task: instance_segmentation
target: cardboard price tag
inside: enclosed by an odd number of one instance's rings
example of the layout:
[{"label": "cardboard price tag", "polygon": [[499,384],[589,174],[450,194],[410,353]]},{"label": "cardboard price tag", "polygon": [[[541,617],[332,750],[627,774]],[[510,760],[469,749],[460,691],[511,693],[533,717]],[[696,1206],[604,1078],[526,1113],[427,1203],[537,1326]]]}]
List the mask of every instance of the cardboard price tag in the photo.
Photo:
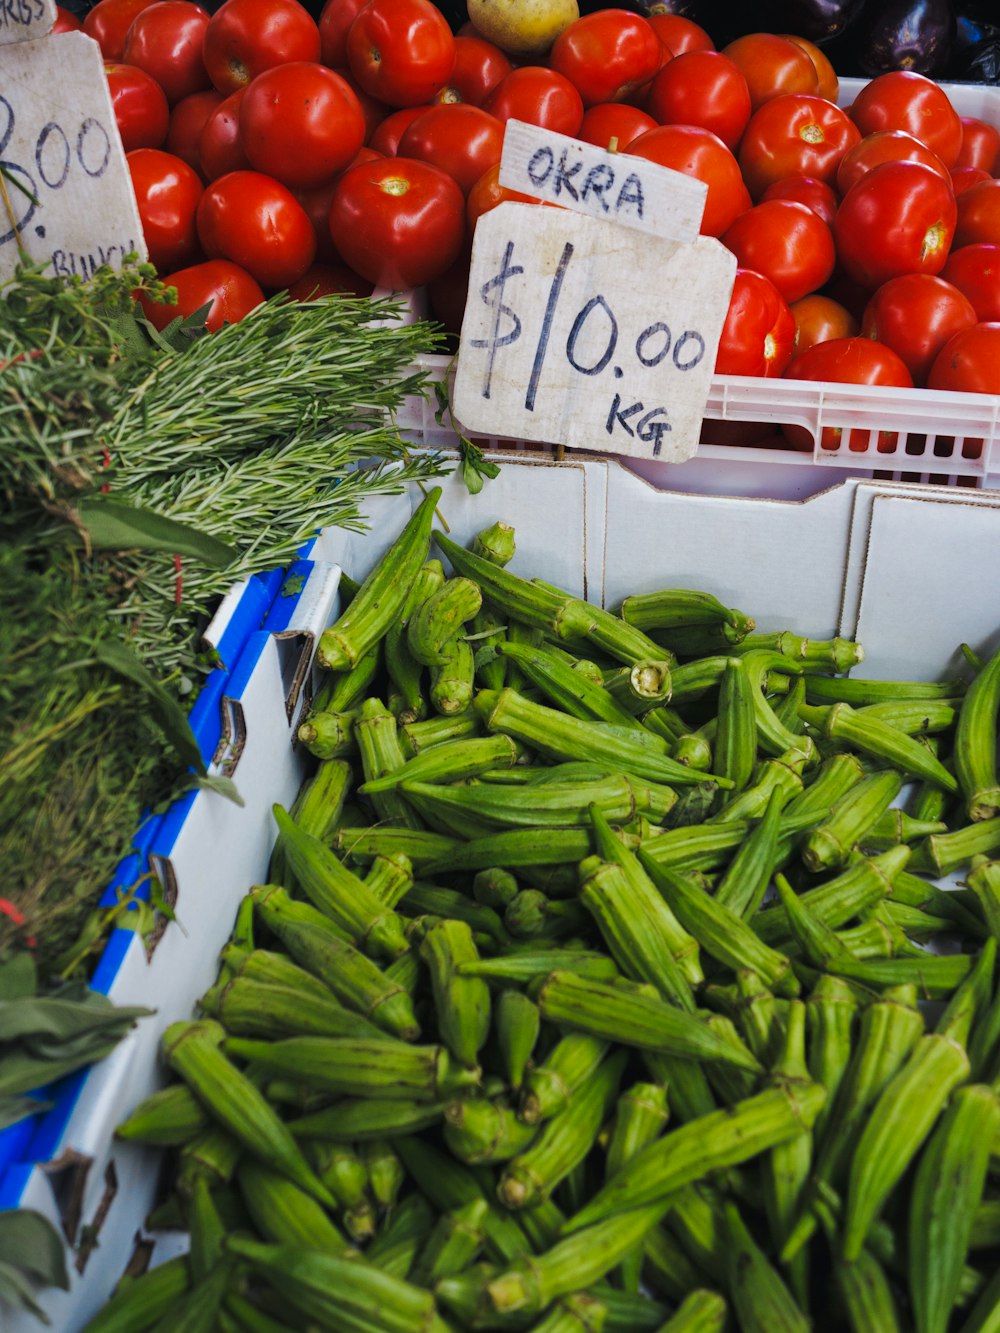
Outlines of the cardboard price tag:
[{"label": "cardboard price tag", "polygon": [[76,31],[9,45],[0,54],[0,238],[0,278],[11,275],[18,261],[18,240],[33,261],[50,264],[53,273],[88,278],[103,264],[120,267],[125,256],[133,252],[145,259],[147,251],[97,42]]},{"label": "cardboard price tag", "polygon": [[17,42],[38,39],[52,30],[56,16],[56,0],[0,0],[0,46]]}]

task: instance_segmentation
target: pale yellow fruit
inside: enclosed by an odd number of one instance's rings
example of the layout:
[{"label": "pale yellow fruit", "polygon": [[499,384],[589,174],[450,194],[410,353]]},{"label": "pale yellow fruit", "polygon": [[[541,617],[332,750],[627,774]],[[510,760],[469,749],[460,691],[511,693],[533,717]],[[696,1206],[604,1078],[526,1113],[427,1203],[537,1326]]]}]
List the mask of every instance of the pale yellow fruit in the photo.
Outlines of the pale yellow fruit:
[{"label": "pale yellow fruit", "polygon": [[468,0],[468,17],[481,34],[507,53],[521,56],[545,54],[563,29],[580,16],[577,0]]}]

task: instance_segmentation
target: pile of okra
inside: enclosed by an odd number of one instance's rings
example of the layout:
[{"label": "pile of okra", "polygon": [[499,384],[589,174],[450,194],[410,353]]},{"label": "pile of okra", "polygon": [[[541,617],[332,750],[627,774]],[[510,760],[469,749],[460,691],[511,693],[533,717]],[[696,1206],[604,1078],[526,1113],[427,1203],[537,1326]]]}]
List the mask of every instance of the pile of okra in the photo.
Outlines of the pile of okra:
[{"label": "pile of okra", "polygon": [[162,1056],[179,1079],[135,1108],[118,1133],[174,1152],[173,1189],[149,1224],[190,1230],[190,1251],[124,1283],[89,1328],[427,1333],[483,1329],[568,1333],[852,1330],[856,1333],[980,1333],[1000,1329],[1000,1001],[996,962],[1000,907],[1000,799],[997,758],[1000,653],[945,682],[881,682],[847,674],[864,656],[857,643],[757,633],[751,617],[704,592],[670,589],[627,597],[614,614],[507,570],[515,533],[496,522],[465,549],[433,529],[434,490],[363,584],[344,579],[345,609],[318,646],[325,675],[297,735],[319,763],[289,811],[275,807],[278,834],[267,882],[249,891],[199,1017],[166,1030]]}]

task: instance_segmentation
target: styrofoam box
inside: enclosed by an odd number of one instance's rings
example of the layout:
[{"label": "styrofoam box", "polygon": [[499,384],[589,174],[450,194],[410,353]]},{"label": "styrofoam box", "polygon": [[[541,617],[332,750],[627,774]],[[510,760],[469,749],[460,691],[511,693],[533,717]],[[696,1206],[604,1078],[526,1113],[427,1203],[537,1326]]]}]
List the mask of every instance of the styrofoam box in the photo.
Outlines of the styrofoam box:
[{"label": "styrofoam box", "polygon": [[[871,476],[973,488],[1000,487],[1000,396],[919,389],[910,390],[738,376],[715,376],[704,413],[707,419],[731,422],[793,424],[805,427],[815,442],[812,452],[703,443],[693,458],[681,464],[631,458],[626,465],[658,486],[687,492],[762,495],[793,499],[806,497],[847,476]],[[434,446],[454,445],[455,435],[448,422],[435,420],[433,407],[413,398],[398,419],[401,427],[414,441]],[[1000,88],[982,85],[942,84],[960,115],[978,117],[1000,127]],[[432,378],[444,380],[452,364],[448,357],[429,356],[421,362]],[[839,103],[847,107],[866,80],[845,78],[840,81]],[[844,434],[837,449],[823,449],[819,443],[824,427],[844,427]]]},{"label": "styrofoam box", "polygon": [[[472,498],[458,479],[446,480],[440,510],[460,543],[497,518],[514,523],[518,538],[512,571],[544,578],[596,603],[613,608],[625,594],[668,585],[705,588],[754,614],[762,631],[791,627],[815,637],[856,636],[865,646],[864,675],[885,678],[935,678],[960,670],[963,641],[985,655],[1000,645],[1000,493],[851,479],[803,502],[678,494],[658,490],[613,460],[532,458],[507,454],[498,477]],[[306,759],[292,744],[296,720],[307,703],[311,655],[318,635],[336,615],[340,567],[361,579],[385,551],[421,497],[413,487],[405,495],[372,501],[368,535],[327,529],[297,569],[305,581],[300,593],[277,599],[261,630],[251,635],[219,702],[224,719],[216,769],[231,772],[245,803],[243,809],[203,791],[160,831],[155,860],[178,914],[150,952],[131,935],[107,990],[118,1003],[156,1006],[111,1056],[88,1073],[73,1112],[45,1162],[26,1169],[17,1194],[5,1204],[35,1207],[68,1231],[72,1285],[70,1293],[46,1292],[43,1301],[56,1329],[76,1333],[106,1299],[137,1245],[150,1243],[142,1225],[159,1186],[158,1154],[113,1140],[114,1125],[166,1078],[158,1058],[158,1039],[168,1023],[193,1016],[197,999],[211,984],[241,896],[265,875],[273,835],[272,802],[290,803],[306,771]],[[12,1318],[3,1325],[13,1333],[35,1333],[32,1320]],[[180,1237],[159,1238],[156,1261],[184,1243]],[[96,1248],[81,1250],[85,1227],[96,1231]]]}]

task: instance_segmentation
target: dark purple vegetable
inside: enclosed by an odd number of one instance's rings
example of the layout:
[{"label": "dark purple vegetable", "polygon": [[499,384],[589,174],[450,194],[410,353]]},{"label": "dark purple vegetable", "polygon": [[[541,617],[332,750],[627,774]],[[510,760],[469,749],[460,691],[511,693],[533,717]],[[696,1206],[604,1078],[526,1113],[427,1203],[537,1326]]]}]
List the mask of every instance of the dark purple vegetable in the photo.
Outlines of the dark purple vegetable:
[{"label": "dark purple vegetable", "polygon": [[[784,0],[771,30],[797,35],[821,45],[837,37],[851,27],[866,7],[866,0]],[[872,0],[868,0],[867,8],[872,8]]]},{"label": "dark purple vegetable", "polygon": [[890,70],[907,70],[938,78],[948,67],[955,30],[955,19],[948,0],[889,0],[876,4],[869,0],[857,22],[850,29],[848,47],[838,53],[837,69],[844,74],[858,74],[871,77]]}]

